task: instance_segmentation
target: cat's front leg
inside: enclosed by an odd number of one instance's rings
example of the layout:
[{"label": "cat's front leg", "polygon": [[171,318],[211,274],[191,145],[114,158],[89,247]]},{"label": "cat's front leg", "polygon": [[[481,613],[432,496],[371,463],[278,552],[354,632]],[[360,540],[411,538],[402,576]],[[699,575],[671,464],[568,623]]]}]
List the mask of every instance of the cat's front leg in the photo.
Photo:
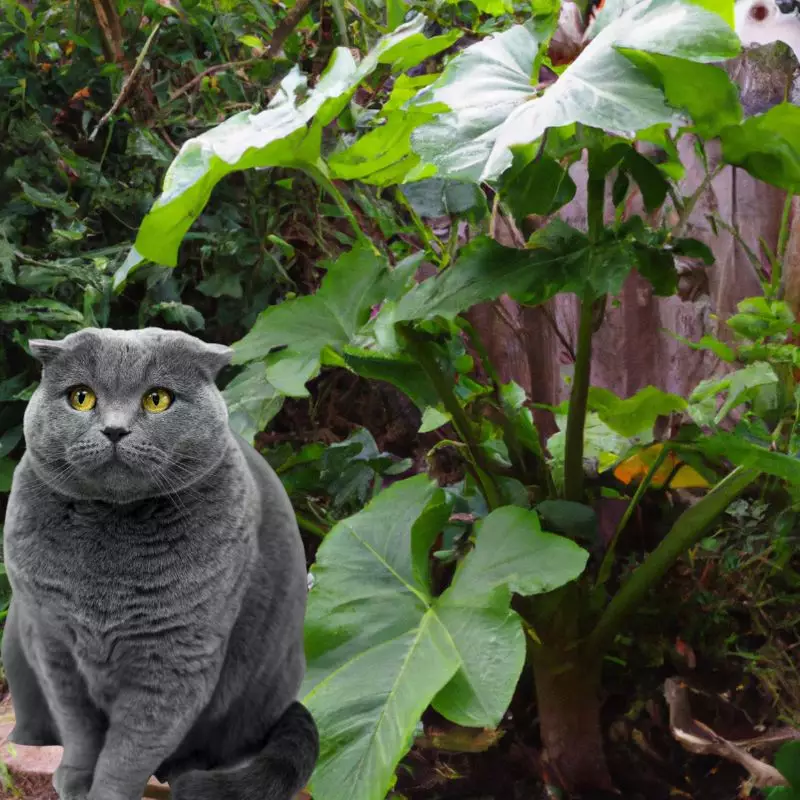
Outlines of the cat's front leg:
[{"label": "cat's front leg", "polygon": [[183,685],[177,686],[163,680],[160,686],[152,682],[124,692],[118,697],[112,709],[104,746],[98,759],[88,800],[140,800],[147,782],[165,760],[175,752],[189,731],[208,699],[207,694],[199,686]]},{"label": "cat's front leg", "polygon": [[92,783],[95,765],[101,751],[105,729],[105,720],[89,698],[87,687],[67,646],[60,642],[49,640],[43,643],[39,657],[42,674],[42,685],[64,747],[62,759],[53,776],[53,784],[61,800],[86,800]]}]

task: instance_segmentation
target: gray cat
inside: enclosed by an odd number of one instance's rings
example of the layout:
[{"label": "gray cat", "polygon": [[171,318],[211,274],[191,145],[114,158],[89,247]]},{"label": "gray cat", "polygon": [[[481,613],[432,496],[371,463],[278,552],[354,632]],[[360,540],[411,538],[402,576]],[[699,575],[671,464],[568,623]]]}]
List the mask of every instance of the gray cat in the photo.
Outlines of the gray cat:
[{"label": "gray cat", "polygon": [[151,328],[138,331],[83,330],[58,341],[31,341],[31,350],[44,365],[42,381],[27,406],[24,423],[27,450],[15,473],[5,526],[5,560],[13,592],[2,653],[18,721],[10,740],[29,745],[64,744],[64,755],[53,781],[61,800],[139,800],[150,775],[169,781],[175,800],[288,800],[306,783],[318,755],[317,730],[309,713],[296,699],[305,668],[302,633],[307,590],[305,558],[293,511],[280,481],[261,456],[229,429],[225,404],[213,381],[232,351],[182,333]]}]

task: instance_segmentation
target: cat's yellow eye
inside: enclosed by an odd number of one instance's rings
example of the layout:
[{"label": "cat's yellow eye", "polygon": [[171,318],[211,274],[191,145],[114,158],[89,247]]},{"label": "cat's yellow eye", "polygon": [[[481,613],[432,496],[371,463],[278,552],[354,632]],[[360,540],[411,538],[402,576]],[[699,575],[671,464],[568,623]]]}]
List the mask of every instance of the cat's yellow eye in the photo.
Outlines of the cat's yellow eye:
[{"label": "cat's yellow eye", "polygon": [[77,411],[86,412],[90,411],[95,407],[97,400],[95,393],[89,388],[81,385],[70,390],[68,397],[71,407]]},{"label": "cat's yellow eye", "polygon": [[158,387],[150,389],[143,397],[142,402],[143,408],[150,413],[160,413],[167,410],[171,405],[173,401],[173,396],[171,392],[163,388]]}]

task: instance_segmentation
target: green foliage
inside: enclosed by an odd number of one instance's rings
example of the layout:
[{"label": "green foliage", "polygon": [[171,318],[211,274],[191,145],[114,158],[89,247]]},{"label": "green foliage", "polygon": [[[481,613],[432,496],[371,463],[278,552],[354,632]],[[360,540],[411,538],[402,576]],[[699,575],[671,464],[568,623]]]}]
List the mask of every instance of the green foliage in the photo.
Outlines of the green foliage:
[{"label": "green foliage", "polygon": [[[198,1],[182,16],[153,4],[152,17],[163,20],[149,58],[146,108],[122,104],[103,129],[95,126],[122,89],[123,68],[104,61],[97,27],[71,32],[70,54],[56,32],[72,23],[66,1],[36,17],[16,5],[0,25],[0,41],[14,56],[0,61],[0,85],[9,90],[0,146],[6,200],[0,206],[0,491],[6,491],[21,446],[20,417],[36,377],[24,347],[30,336],[52,337],[91,324],[130,327],[156,323],[181,327],[235,344],[235,362],[223,388],[233,427],[262,448],[292,496],[303,530],[320,538],[306,628],[308,672],[303,694],[321,729],[322,749],[312,788],[319,800],[384,798],[427,707],[461,727],[496,727],[512,699],[527,653],[569,653],[592,674],[629,614],[680,555],[700,539],[762,472],[786,495],[797,501],[800,404],[794,369],[800,365],[792,311],[773,296],[746,300],[729,322],[733,345],[708,336],[690,346],[710,349],[733,366],[722,378],[702,382],[687,400],[648,386],[627,399],[589,384],[591,338],[608,303],[634,268],[663,296],[676,291],[678,256],[714,262],[708,246],[682,236],[684,217],[697,198],[681,196],[679,144],[684,135],[721,142],[724,159],[779,187],[798,185],[797,111],[787,103],[743,122],[736,88],[715,63],[738,54],[731,2],[609,1],[596,20],[590,43],[570,65],[542,72],[559,5],[480,0],[481,21],[467,4],[439,4],[434,32],[424,12],[405,22],[404,3],[364,0],[312,10],[288,37],[278,58],[259,57],[280,20],[274,4]],[[559,431],[544,445],[525,391],[503,381],[466,313],[502,296],[535,307],[564,292],[578,296],[581,319],[570,402],[554,410]],[[601,475],[651,446],[695,466],[715,487],[685,513],[615,596],[606,596],[620,527],[604,554],[595,504],[602,489],[585,479],[583,466]],[[258,435],[303,407],[314,419],[326,379],[346,374],[393,385],[417,407],[420,433],[434,436],[425,464],[391,456],[363,426],[301,446]],[[581,190],[588,200],[586,225],[571,225],[553,216]],[[694,421],[671,440],[658,441],[659,421],[688,413]],[[632,515],[657,470],[648,468],[638,487],[618,487]],[[153,31],[125,10],[121,21],[138,49]],[[441,450],[453,456],[458,476],[433,480]],[[495,240],[499,223],[522,234],[513,248]],[[240,64],[207,74],[205,50],[220,64]],[[638,193],[647,216],[629,213],[632,194]]]},{"label": "green foliage", "polygon": [[778,752],[775,759],[775,766],[787,780],[790,786],[782,787],[768,788],[765,793],[769,800],[796,800],[800,795],[800,742],[786,742]]},{"label": "green foliage", "polygon": [[334,798],[354,797],[381,800],[392,785],[395,765],[406,749],[421,712],[431,701],[438,711],[461,725],[496,726],[508,705],[524,661],[524,636],[518,615],[510,609],[511,591],[529,595],[550,591],[580,575],[588,555],[567,539],[541,532],[535,512],[509,507],[491,513],[479,528],[475,550],[464,559],[451,585],[441,596],[434,596],[430,582],[428,559],[433,541],[449,517],[451,507],[444,493],[422,474],[389,487],[359,513],[339,523],[326,538],[318,552],[306,628],[306,646],[309,663],[303,698],[332,746],[323,749],[312,789]]}]

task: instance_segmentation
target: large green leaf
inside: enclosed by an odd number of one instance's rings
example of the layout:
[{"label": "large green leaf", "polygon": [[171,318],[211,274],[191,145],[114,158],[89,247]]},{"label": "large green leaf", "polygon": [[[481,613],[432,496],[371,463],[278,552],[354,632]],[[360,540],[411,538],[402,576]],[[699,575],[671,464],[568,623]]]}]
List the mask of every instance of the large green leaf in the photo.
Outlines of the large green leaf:
[{"label": "large green leaf", "polygon": [[588,406],[590,410],[597,412],[599,418],[615,432],[625,437],[634,437],[646,430],[652,430],[657,417],[686,410],[687,402],[678,395],[664,392],[653,386],[647,386],[629,398],[621,399],[609,390],[598,387],[590,387]]},{"label": "large green leaf", "polygon": [[428,564],[430,547],[451,513],[443,491],[425,476],[416,476],[388,487],[361,512],[339,523],[326,537],[317,554],[306,625],[307,678],[303,688],[304,698],[321,731],[321,755],[311,783],[313,794],[321,800],[383,800],[392,784],[395,766],[411,744],[412,733],[423,711],[431,702],[454,722],[482,726],[498,724],[510,701],[524,661],[524,638],[518,617],[510,608],[511,592],[535,593],[549,590],[579,576],[589,556],[570,541],[541,531],[535,513],[507,506],[494,512],[481,524],[475,550],[467,556],[449,589],[436,599],[431,589]]},{"label": "large green leaf", "polygon": [[[756,362],[727,374],[719,379],[707,379],[700,382],[689,398],[688,410],[693,419],[700,425],[719,425],[733,409],[744,402],[753,400],[761,388],[778,384],[778,377],[771,365],[765,362]],[[717,411],[717,396],[724,396],[725,400]]]},{"label": "large green leaf", "polygon": [[[421,42],[422,30],[426,22],[424,15],[417,15],[414,19],[381,38],[374,48],[357,64],[348,48],[336,47],[324,74],[302,103],[297,99],[307,92],[307,79],[296,67],[283,81],[279,91],[264,111],[257,113],[246,111],[235,115],[211,130],[185,142],[166,174],[162,193],[142,223],[133,249],[115,277],[116,286],[124,282],[131,270],[145,259],[171,266],[176,265],[178,249],[183,237],[203,210],[216,184],[231,172],[248,169],[280,166],[311,169],[324,172],[326,167],[320,158],[320,130],[342,112],[360,82],[382,62],[396,63],[404,69],[413,64],[415,57],[424,58],[430,47]],[[434,51],[450,44],[451,37],[438,37],[433,46]],[[404,43],[411,43],[412,50],[403,50]]]},{"label": "large green leaf", "polygon": [[699,134],[706,138],[715,138],[724,127],[740,123],[743,114],[739,98],[739,89],[721,68],[708,64],[699,64],[672,56],[620,48],[620,52],[652,79],[662,88],[667,101],[672,107],[686,111]]},{"label": "large green leaf", "polygon": [[534,92],[531,77],[541,42],[529,27],[518,25],[469,47],[450,62],[439,79],[429,88],[423,91],[412,104],[412,108],[449,109],[449,113],[443,113],[435,121],[415,131],[412,135],[413,149],[426,160],[436,165],[441,175],[457,179],[478,181],[483,174],[487,159],[500,130],[513,110],[530,99]]},{"label": "large green leaf", "polygon": [[428,580],[428,549],[450,513],[442,491],[423,475],[390,486],[358,514],[339,523],[328,534],[318,552],[306,623],[307,676],[302,692],[321,732],[321,752],[311,786],[319,800],[383,800],[392,783],[395,765],[410,746],[413,730],[423,710],[458,669],[458,655],[441,621],[432,610],[433,599]]},{"label": "large green leaf", "polygon": [[740,125],[727,127],[721,134],[724,159],[729,163],[742,167],[755,177],[763,181],[794,192],[800,184],[800,107],[789,103],[781,103],[763,114],[749,118]]},{"label": "large green leaf", "polygon": [[697,442],[695,447],[710,456],[721,459],[725,459],[738,466],[757,469],[762,472],[778,477],[796,485],[800,485],[800,459],[783,453],[768,449],[770,443],[759,444],[748,440],[739,435],[723,432],[719,432],[707,437],[704,437]]},{"label": "large green leaf", "polygon": [[536,512],[513,506],[505,506],[491,513],[480,526],[475,549],[459,569],[451,586],[437,601],[436,609],[449,631],[460,656],[461,663],[458,672],[451,681],[435,698],[434,707],[451,720],[465,726],[496,725],[508,706],[524,661],[524,640],[518,615],[509,608],[511,591],[527,596],[549,592],[578,577],[585,568],[589,554],[567,538],[542,531]]},{"label": "large green leaf", "polygon": [[557,219],[535,237],[532,249],[507,248],[488,237],[480,237],[463,250],[454,265],[417,285],[395,304],[387,304],[378,316],[378,328],[398,322],[442,317],[451,318],[476,304],[507,294],[527,304],[536,304],[544,302],[559,292],[574,292],[584,297],[617,292],[630,269],[636,265],[635,251],[628,242],[611,239],[596,246],[590,246],[587,236]]},{"label": "large green leaf", "polygon": [[699,62],[721,60],[738,54],[739,38],[720,16],[695,5],[672,0],[653,0],[634,6],[600,32],[551,87],[540,93],[533,89],[532,71],[540,43],[528,29],[520,26],[471,47],[450,63],[440,79],[417,98],[417,106],[445,104],[450,110],[412,133],[412,145],[423,159],[436,165],[442,175],[475,180],[494,180],[512,164],[511,147],[536,141],[548,129],[577,123],[627,134],[672,119],[675,114],[652,79],[619,52],[619,48]]},{"label": "large green leaf", "polygon": [[372,380],[381,380],[393,385],[405,394],[422,410],[435,407],[441,400],[427,375],[417,361],[404,353],[389,353],[378,350],[369,350],[352,346],[345,346],[343,354],[346,365],[360,376]]},{"label": "large green leaf", "polygon": [[[266,378],[279,391],[292,396],[306,396],[305,383],[319,372],[322,351],[326,348],[341,350],[368,319],[372,307],[383,298],[389,275],[386,259],[376,254],[369,245],[362,242],[331,264],[316,294],[285,301],[262,312],[253,327],[243,339],[234,344],[234,362],[239,363],[267,359]],[[286,348],[274,353],[275,348]]]}]

